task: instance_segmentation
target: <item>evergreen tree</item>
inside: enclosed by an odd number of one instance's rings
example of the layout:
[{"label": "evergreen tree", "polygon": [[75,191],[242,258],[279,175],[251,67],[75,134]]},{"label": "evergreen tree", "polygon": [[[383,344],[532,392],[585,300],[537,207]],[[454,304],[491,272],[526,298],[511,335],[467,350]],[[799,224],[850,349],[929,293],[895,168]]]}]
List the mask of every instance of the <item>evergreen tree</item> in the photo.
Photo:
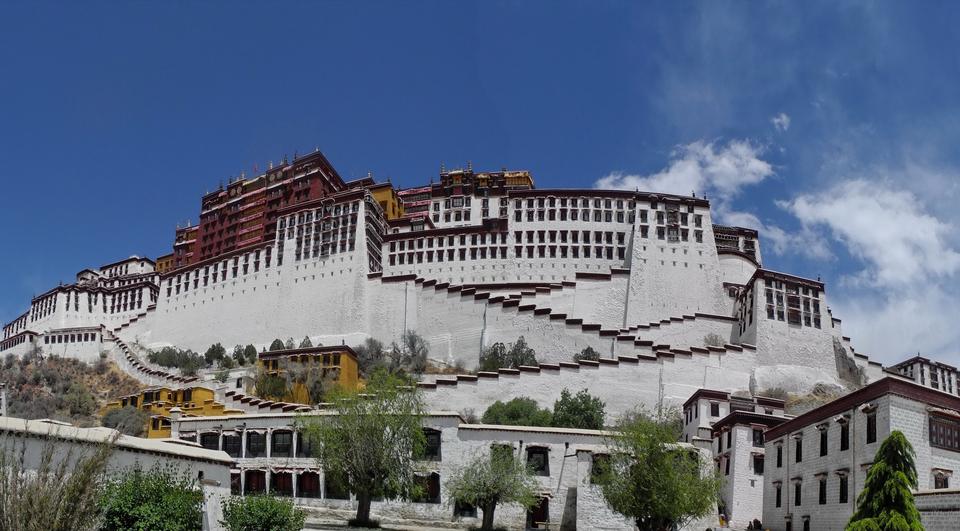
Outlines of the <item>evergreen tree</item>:
[{"label": "evergreen tree", "polygon": [[246,363],[246,358],[244,352],[244,348],[240,345],[236,345],[233,350],[232,357],[235,363],[239,366],[244,366]]},{"label": "evergreen tree", "polygon": [[516,342],[510,345],[509,351],[502,342],[498,342],[485,349],[481,354],[479,362],[479,370],[484,371],[495,371],[500,368],[511,368],[515,369],[522,365],[527,366],[535,366],[538,364],[534,349],[530,348],[527,344],[524,337],[520,336]]},{"label": "evergreen tree", "polygon": [[847,531],[923,531],[919,512],[915,507],[912,490],[917,488],[918,482],[912,446],[901,431],[893,431],[881,445],[868,472],[864,486],[857,500],[857,509],[847,525]]},{"label": "evergreen tree", "polygon": [[310,336],[305,336],[303,340],[301,342],[299,346],[299,348],[309,348],[313,347],[313,345],[309,337]]},{"label": "evergreen tree", "polygon": [[295,343],[292,337],[288,337],[288,338],[284,346],[285,346],[286,349],[294,349],[295,347]]},{"label": "evergreen tree", "polygon": [[[270,345],[268,350],[271,351],[283,350],[285,347],[284,342],[278,338],[273,341]],[[292,344],[292,339],[291,342]]]},{"label": "evergreen tree", "polygon": [[243,349],[244,356],[247,360],[247,364],[251,365],[255,364],[258,358],[258,353],[256,349],[253,345],[249,344]]}]

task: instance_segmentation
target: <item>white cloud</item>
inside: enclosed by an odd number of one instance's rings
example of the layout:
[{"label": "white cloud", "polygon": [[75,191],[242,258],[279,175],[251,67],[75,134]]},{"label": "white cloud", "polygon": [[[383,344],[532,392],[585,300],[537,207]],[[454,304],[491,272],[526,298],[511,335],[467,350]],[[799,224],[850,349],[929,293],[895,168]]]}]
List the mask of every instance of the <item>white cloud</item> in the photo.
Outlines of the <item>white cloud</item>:
[{"label": "white cloud", "polygon": [[678,147],[672,152],[670,164],[659,172],[649,175],[628,174],[614,172],[596,181],[595,188],[631,189],[686,195],[691,194],[717,196],[723,201],[731,200],[744,186],[756,184],[775,174],[772,165],[760,158],[764,148],[748,140],[734,140],[719,146],[712,142],[698,141]]},{"label": "white cloud", "polygon": [[785,113],[781,112],[773,117],[770,120],[774,127],[777,131],[784,132],[788,130],[790,126],[791,122],[790,116]]},{"label": "white cloud", "polygon": [[801,195],[790,201],[777,203],[783,208],[797,217],[807,232],[822,229],[848,250],[851,255],[862,261],[865,267],[851,280],[876,287],[904,286],[953,274],[960,270],[960,255],[950,245],[947,239],[951,226],[926,212],[917,197],[906,191],[892,188],[883,183],[856,179],[841,183],[819,194]]}]

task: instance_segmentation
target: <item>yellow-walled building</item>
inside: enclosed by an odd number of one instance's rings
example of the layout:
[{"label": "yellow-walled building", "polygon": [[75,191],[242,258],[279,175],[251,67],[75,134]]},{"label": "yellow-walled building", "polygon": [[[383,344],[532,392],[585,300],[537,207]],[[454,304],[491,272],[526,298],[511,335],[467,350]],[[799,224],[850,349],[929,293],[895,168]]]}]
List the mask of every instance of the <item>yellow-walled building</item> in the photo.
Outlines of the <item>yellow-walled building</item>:
[{"label": "yellow-walled building", "polygon": [[373,184],[367,188],[373,197],[383,209],[385,217],[388,221],[401,218],[404,214],[404,209],[403,204],[390,182]]},{"label": "yellow-walled building", "polygon": [[[259,367],[271,375],[283,376],[290,370],[304,369],[308,370],[313,369],[319,371],[320,378],[327,378],[344,390],[360,390],[359,367],[356,354],[351,348],[345,345],[335,345],[269,351],[259,353]],[[284,397],[260,397],[281,399],[288,402],[307,404],[311,402],[308,389],[303,383],[293,382],[291,391]]]},{"label": "yellow-walled building", "polygon": [[216,401],[214,390],[203,387],[192,387],[180,389],[159,387],[148,389],[135,394],[122,397],[118,400],[107,403],[100,413],[105,414],[112,410],[130,406],[142,410],[150,415],[146,431],[146,438],[163,438],[170,437],[170,409],[177,406],[183,411],[182,416],[197,416],[244,415],[242,410],[228,408],[223,404]]}]

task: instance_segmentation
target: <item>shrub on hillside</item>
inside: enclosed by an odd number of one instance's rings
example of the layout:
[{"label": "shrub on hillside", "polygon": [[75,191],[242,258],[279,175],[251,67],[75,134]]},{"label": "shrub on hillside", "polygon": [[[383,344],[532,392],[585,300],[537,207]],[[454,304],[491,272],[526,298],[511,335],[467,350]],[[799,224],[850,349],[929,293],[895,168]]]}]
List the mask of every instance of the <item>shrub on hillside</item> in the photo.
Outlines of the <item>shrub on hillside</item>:
[{"label": "shrub on hillside", "polygon": [[305,514],[303,510],[296,507],[291,500],[268,496],[247,496],[245,497],[232,497],[224,501],[222,506],[224,518],[221,522],[228,531],[298,531],[303,528],[305,520]]},{"label": "shrub on hillside", "polygon": [[605,403],[597,397],[590,395],[585,388],[574,395],[567,389],[563,389],[559,400],[554,403],[553,425],[559,427],[600,430],[604,427],[605,417]]},{"label": "shrub on hillside", "polygon": [[598,361],[600,357],[599,352],[592,348],[593,347],[588,346],[579,353],[574,355],[573,360],[574,362],[578,362],[582,360],[593,361]]},{"label": "shrub on hillside", "polygon": [[485,349],[481,354],[479,362],[479,370],[486,371],[495,371],[501,368],[511,368],[515,369],[522,365],[527,366],[534,366],[538,364],[535,351],[527,345],[524,337],[520,336],[516,342],[511,344],[508,350],[503,343],[498,342]]},{"label": "shrub on hillside", "polygon": [[182,350],[171,347],[165,347],[159,351],[150,351],[147,356],[148,361],[167,368],[177,368],[184,376],[194,376],[200,368],[203,368],[206,364],[205,358],[190,350]]},{"label": "shrub on hillside", "polygon": [[487,408],[480,420],[485,424],[493,424],[527,426],[553,426],[553,415],[549,409],[541,409],[535,400],[527,397],[518,397],[506,402],[496,401]]},{"label": "shrub on hillside", "polygon": [[131,406],[127,406],[122,408],[112,410],[108,412],[103,416],[102,421],[103,426],[116,429],[124,434],[139,437],[144,434],[146,425],[150,418],[147,413],[137,408]]}]

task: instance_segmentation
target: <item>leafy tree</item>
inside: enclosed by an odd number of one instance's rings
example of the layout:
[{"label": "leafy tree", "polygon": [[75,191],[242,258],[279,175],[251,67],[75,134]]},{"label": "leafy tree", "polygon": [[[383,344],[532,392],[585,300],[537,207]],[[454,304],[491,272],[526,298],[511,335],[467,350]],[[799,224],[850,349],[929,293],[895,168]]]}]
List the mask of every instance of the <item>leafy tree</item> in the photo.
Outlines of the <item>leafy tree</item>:
[{"label": "leafy tree", "polygon": [[426,368],[429,351],[429,343],[421,336],[413,330],[406,330],[401,337],[401,343],[405,357],[404,361],[405,369],[415,374],[422,374]]},{"label": "leafy tree", "polygon": [[171,347],[165,347],[159,351],[152,351],[148,353],[147,357],[150,362],[168,368],[178,368],[183,376],[195,376],[198,370],[206,365],[206,359],[190,350],[182,350]]},{"label": "leafy tree", "polygon": [[718,334],[714,333],[708,333],[704,338],[704,345],[707,346],[722,347],[726,342],[723,337]]},{"label": "leafy tree", "polygon": [[100,509],[98,503],[100,491],[113,446],[109,440],[98,444],[89,451],[79,455],[71,451],[64,455],[56,451],[55,443],[49,440],[40,444],[40,457],[36,468],[26,469],[21,457],[26,448],[24,443],[14,443],[0,447],[0,529],[7,531],[92,531],[98,527]]},{"label": "leafy tree", "polygon": [[616,428],[617,434],[608,441],[611,448],[609,465],[597,474],[601,491],[608,505],[615,511],[632,519],[641,530],[666,531],[683,527],[692,519],[705,516],[716,508],[721,482],[715,474],[706,474],[699,452],[677,444],[677,432],[671,420],[635,412],[624,417]]},{"label": "leafy tree", "polygon": [[559,427],[599,430],[603,428],[605,419],[605,403],[597,397],[591,396],[585,388],[573,396],[566,387],[561,393],[560,399],[555,402],[553,416],[553,425]]},{"label": "leafy tree", "polygon": [[102,419],[103,426],[115,429],[126,435],[139,437],[144,434],[146,425],[150,418],[149,414],[133,406],[127,406],[125,407],[111,410],[104,415]]},{"label": "leafy tree", "polygon": [[71,415],[76,416],[88,416],[92,414],[96,408],[97,404],[96,400],[83,384],[74,381],[70,386],[68,391],[64,398],[68,409]]},{"label": "leafy tree", "polygon": [[210,346],[204,355],[207,366],[212,366],[213,364],[222,360],[226,357],[226,350],[219,342]]},{"label": "leafy tree", "polygon": [[249,344],[244,348],[244,356],[247,360],[247,363],[251,365],[255,364],[258,358],[258,353],[256,349],[253,345]]},{"label": "leafy tree", "polygon": [[540,409],[536,401],[527,397],[517,397],[505,403],[500,401],[495,402],[489,406],[482,416],[481,421],[486,424],[493,424],[527,426],[553,426],[553,415],[549,409]]},{"label": "leafy tree", "polygon": [[498,504],[517,504],[526,509],[534,506],[537,501],[538,484],[523,461],[514,457],[509,448],[504,451],[492,451],[490,455],[477,455],[463,468],[455,472],[446,485],[451,498],[461,503],[470,504],[482,510],[482,523],[481,530],[493,530],[495,510]]},{"label": "leafy tree", "polygon": [[588,346],[579,353],[574,355],[573,360],[574,362],[578,362],[582,360],[594,361],[598,361],[600,357],[599,352],[589,346]]},{"label": "leafy tree", "polygon": [[857,499],[857,508],[846,527],[847,531],[923,531],[919,512],[916,508],[911,489],[917,489],[918,481],[914,458],[914,449],[902,432],[894,430],[882,443],[867,474],[863,489]]},{"label": "leafy tree", "polygon": [[240,345],[236,345],[233,350],[232,357],[237,366],[244,366],[247,360],[244,352],[244,348]]},{"label": "leafy tree", "polygon": [[358,360],[359,371],[362,376],[366,377],[374,372],[375,368],[384,366],[384,347],[381,342],[373,338],[367,338],[362,345],[354,347]]},{"label": "leafy tree", "polygon": [[221,369],[228,370],[234,368],[234,361],[232,357],[226,356],[219,360],[219,365]]},{"label": "leafy tree", "polygon": [[313,345],[309,337],[310,336],[305,336],[303,340],[299,343],[299,348],[308,348],[313,347]]},{"label": "leafy tree", "polygon": [[170,468],[157,466],[145,472],[138,465],[108,479],[100,501],[104,520],[101,528],[105,531],[140,530],[188,531],[202,528],[202,510],[203,494],[186,472],[180,474]]},{"label": "leafy tree", "polygon": [[285,343],[284,347],[287,349],[294,349],[296,344],[295,343],[292,337],[288,337],[287,341]]},{"label": "leafy tree", "polygon": [[372,374],[364,394],[348,391],[339,391],[332,399],[338,414],[320,418],[301,417],[300,424],[306,435],[315,458],[340,485],[356,495],[358,503],[356,518],[351,524],[368,527],[377,525],[370,518],[370,506],[372,498],[410,498],[419,490],[414,477],[416,466],[413,456],[422,452],[425,445],[425,437],[422,429],[423,403],[419,390],[406,386],[407,381],[390,374],[382,369]]},{"label": "leafy tree", "polygon": [[285,378],[281,376],[271,374],[259,369],[254,379],[254,391],[255,395],[261,398],[276,400],[282,400],[287,394],[289,390]]},{"label": "leafy tree", "polygon": [[283,350],[286,348],[282,340],[278,339],[275,339],[270,345],[268,349],[270,351],[274,351]]},{"label": "leafy tree", "polygon": [[299,531],[303,528],[305,521],[305,512],[294,505],[292,500],[269,496],[248,496],[244,497],[232,497],[224,501],[222,505],[224,518],[220,523],[229,531]]},{"label": "leafy tree", "polygon": [[527,344],[524,337],[520,336],[516,342],[510,345],[509,351],[502,343],[498,342],[484,350],[480,358],[479,369],[485,371],[495,371],[500,368],[511,368],[515,369],[522,365],[529,366],[534,366],[538,364],[534,349],[530,348]]},{"label": "leafy tree", "polygon": [[218,383],[224,383],[228,380],[230,376],[229,369],[223,368],[216,373],[214,378]]}]

